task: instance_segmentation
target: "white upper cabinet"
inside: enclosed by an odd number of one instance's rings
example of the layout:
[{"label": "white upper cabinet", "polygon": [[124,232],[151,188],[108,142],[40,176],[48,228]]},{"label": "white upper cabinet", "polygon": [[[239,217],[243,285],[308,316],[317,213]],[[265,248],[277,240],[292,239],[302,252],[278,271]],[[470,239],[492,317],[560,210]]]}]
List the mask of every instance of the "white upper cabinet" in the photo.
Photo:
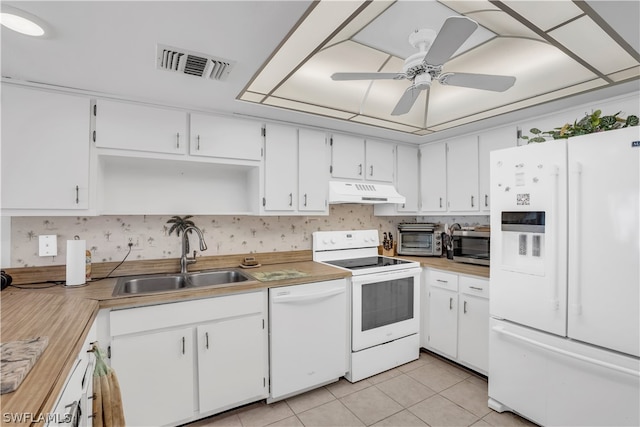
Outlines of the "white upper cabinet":
[{"label": "white upper cabinet", "polygon": [[90,102],[88,98],[2,84],[1,172],[2,184],[1,204],[3,211],[10,209],[40,210],[32,214],[42,214],[43,210],[56,210],[57,214],[65,214],[61,210],[73,210],[76,215],[78,209],[89,209],[90,119]]},{"label": "white upper cabinet", "polygon": [[456,139],[447,143],[447,187],[448,209],[453,212],[474,211],[479,211],[479,198],[478,194],[479,190],[478,175],[478,140],[477,136],[473,135]]},{"label": "white upper cabinet", "polygon": [[479,135],[478,147],[479,173],[479,195],[480,211],[490,212],[490,201],[489,197],[490,185],[489,179],[490,175],[490,163],[489,154],[491,151],[517,146],[517,130],[515,126],[509,126],[496,129],[490,131],[484,132]]},{"label": "white upper cabinet", "polygon": [[325,132],[306,129],[299,129],[298,140],[298,211],[305,212],[327,213],[328,207],[328,195],[329,165],[327,137]]},{"label": "white upper cabinet", "polygon": [[406,198],[406,203],[397,206],[398,212],[418,212],[419,200],[419,147],[403,146],[398,145],[397,148],[397,177],[396,184],[398,192]]},{"label": "white upper cabinet", "polygon": [[365,140],[362,138],[337,134],[332,135],[331,173],[332,177],[336,178],[355,179],[360,180],[364,179],[365,159]]},{"label": "white upper cabinet", "polygon": [[442,142],[437,142],[424,145],[420,147],[420,181],[421,203],[421,212],[443,212],[447,210],[447,189],[446,185],[447,169],[447,159],[446,144]]},{"label": "white upper cabinet", "polygon": [[266,128],[265,151],[265,174],[263,206],[265,211],[294,211],[297,204],[298,156],[297,152],[298,134],[297,128],[269,124]]},{"label": "white upper cabinet", "polygon": [[118,102],[101,99],[97,101],[95,145],[99,148],[107,148],[169,154],[186,154],[188,142],[187,123],[187,112],[124,102]]},{"label": "white upper cabinet", "polygon": [[197,113],[191,113],[190,120],[191,139],[189,152],[191,155],[215,157],[233,159],[253,160],[257,161],[261,160],[262,152],[262,122],[222,117]]},{"label": "white upper cabinet", "polygon": [[395,152],[395,144],[380,141],[368,140],[366,142],[366,173],[365,178],[366,180],[386,182],[393,182],[394,174]]}]

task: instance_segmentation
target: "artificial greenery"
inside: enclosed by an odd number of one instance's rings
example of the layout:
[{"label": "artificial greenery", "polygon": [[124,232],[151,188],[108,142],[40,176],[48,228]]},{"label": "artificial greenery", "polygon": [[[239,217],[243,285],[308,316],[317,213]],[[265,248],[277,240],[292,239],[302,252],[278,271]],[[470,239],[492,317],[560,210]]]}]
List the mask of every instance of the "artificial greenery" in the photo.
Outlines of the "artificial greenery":
[{"label": "artificial greenery", "polygon": [[626,119],[619,116],[620,112],[613,115],[602,116],[601,110],[597,110],[590,114],[587,113],[580,121],[575,120],[573,124],[568,123],[561,127],[558,127],[551,131],[542,131],[536,127],[529,130],[534,135],[533,137],[523,136],[520,138],[528,141],[528,143],[534,143],[545,142],[547,138],[560,139],[581,135],[612,130],[627,127],[638,126],[639,122],[638,116],[633,115],[629,115]]}]

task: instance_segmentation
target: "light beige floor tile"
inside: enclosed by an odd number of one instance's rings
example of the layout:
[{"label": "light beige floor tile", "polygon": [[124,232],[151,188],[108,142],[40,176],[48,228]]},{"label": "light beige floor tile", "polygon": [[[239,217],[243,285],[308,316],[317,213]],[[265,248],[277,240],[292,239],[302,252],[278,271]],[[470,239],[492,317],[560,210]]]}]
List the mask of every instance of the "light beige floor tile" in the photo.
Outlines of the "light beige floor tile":
[{"label": "light beige floor tile", "polygon": [[471,382],[480,387],[485,388],[483,389],[488,389],[488,381],[486,378],[474,375],[472,375],[465,379]]},{"label": "light beige floor tile", "polygon": [[187,425],[190,427],[243,427],[240,419],[236,413],[225,413],[203,419]]},{"label": "light beige floor tile", "polygon": [[492,426],[485,421],[481,419],[482,420],[477,421],[476,423],[472,424],[472,427],[490,427]]},{"label": "light beige floor tile", "polygon": [[265,426],[284,419],[294,415],[294,414],[287,404],[283,401],[270,404],[266,404],[264,401],[257,405],[253,405],[249,408],[247,410],[239,411],[238,414],[243,426],[258,427]]},{"label": "light beige floor tile", "polygon": [[336,398],[340,398],[354,392],[359,391],[372,385],[372,383],[367,379],[362,380],[355,383],[352,383],[343,378],[342,377],[339,381],[325,386]]},{"label": "light beige floor tile", "polygon": [[425,423],[409,411],[408,410],[404,410],[385,419],[373,425],[373,426],[378,427],[418,427],[427,426],[427,424]]},{"label": "light beige floor tile", "polygon": [[464,380],[441,392],[440,395],[450,400],[470,412],[479,417],[482,417],[488,414],[492,411],[488,406],[488,393],[486,387],[481,387],[468,380]]},{"label": "light beige floor tile", "polygon": [[365,389],[348,395],[339,400],[364,423],[370,425],[388,417],[395,413],[402,411],[404,408],[376,387],[370,387]]},{"label": "light beige floor tile", "polygon": [[435,391],[439,392],[448,388],[464,380],[462,377],[441,366],[440,364],[430,363],[420,367],[405,374],[415,379]]},{"label": "light beige floor tile", "polygon": [[445,360],[436,358],[432,363],[433,365],[438,366],[447,371],[464,379],[468,378],[468,377],[472,376],[467,370]]},{"label": "light beige floor tile", "polygon": [[399,370],[399,368],[394,368],[390,370],[389,370],[368,378],[366,379],[372,384],[377,384],[388,380],[392,378],[397,376],[402,375],[402,371]]},{"label": "light beige floor tile", "polygon": [[336,399],[336,397],[324,387],[319,388],[285,400],[289,406],[296,414],[310,409]]},{"label": "light beige floor tile", "polygon": [[304,426],[297,416],[292,416],[271,424],[269,424],[269,427],[304,427]]},{"label": "light beige floor tile", "polygon": [[402,372],[407,372],[418,368],[429,362],[426,358],[419,357],[419,358],[413,361],[399,366],[400,367],[396,368]]},{"label": "light beige floor tile", "polygon": [[364,426],[364,424],[345,406],[338,400],[336,400],[298,414],[298,417],[306,427],[324,426],[328,427],[351,426]]},{"label": "light beige floor tile", "polygon": [[407,375],[403,374],[403,375],[396,377],[376,385],[376,387],[382,391],[405,408],[413,405],[435,394],[435,392],[423,384]]},{"label": "light beige floor tile", "polygon": [[499,413],[495,411],[491,410],[489,414],[483,417],[482,419],[489,424],[495,427],[512,427],[516,426],[521,427],[521,426],[532,427],[537,425],[521,417],[516,414],[510,412],[506,412]]},{"label": "light beige floor tile", "polygon": [[444,398],[438,395],[433,396],[409,408],[412,413],[431,426],[469,426],[479,420],[479,418],[467,411]]}]

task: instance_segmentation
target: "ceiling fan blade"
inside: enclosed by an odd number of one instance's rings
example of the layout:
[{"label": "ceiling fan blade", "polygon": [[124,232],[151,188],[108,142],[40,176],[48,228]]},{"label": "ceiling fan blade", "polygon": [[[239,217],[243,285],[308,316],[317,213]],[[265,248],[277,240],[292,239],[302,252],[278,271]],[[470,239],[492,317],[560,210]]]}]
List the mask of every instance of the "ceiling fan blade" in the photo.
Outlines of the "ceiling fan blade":
[{"label": "ceiling fan blade", "polygon": [[344,72],[340,73],[335,73],[331,76],[332,80],[365,80],[386,79],[401,80],[406,78],[405,74],[401,73],[392,73],[370,72]]},{"label": "ceiling fan blade", "polygon": [[409,112],[419,96],[423,89],[418,88],[414,84],[406,90],[396,105],[391,115],[396,116],[405,114]]},{"label": "ceiling fan blade", "polygon": [[444,64],[460,47],[471,35],[477,29],[478,25],[475,21],[463,16],[452,16],[447,19],[440,30],[428,51],[423,62],[435,66]]},{"label": "ceiling fan blade", "polygon": [[440,83],[444,85],[458,86],[472,88],[501,92],[505,91],[511,87],[512,87],[516,80],[516,78],[512,76],[493,75],[466,73],[449,73],[445,74],[442,74],[439,78]]}]

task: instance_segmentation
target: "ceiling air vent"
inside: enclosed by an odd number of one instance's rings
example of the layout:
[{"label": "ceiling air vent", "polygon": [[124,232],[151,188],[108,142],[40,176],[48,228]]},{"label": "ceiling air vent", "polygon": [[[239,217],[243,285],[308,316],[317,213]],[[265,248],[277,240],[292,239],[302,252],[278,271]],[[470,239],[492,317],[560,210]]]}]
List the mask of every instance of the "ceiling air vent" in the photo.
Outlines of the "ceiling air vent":
[{"label": "ceiling air vent", "polygon": [[177,48],[164,45],[157,45],[157,68],[214,80],[225,81],[236,62],[234,61]]}]

